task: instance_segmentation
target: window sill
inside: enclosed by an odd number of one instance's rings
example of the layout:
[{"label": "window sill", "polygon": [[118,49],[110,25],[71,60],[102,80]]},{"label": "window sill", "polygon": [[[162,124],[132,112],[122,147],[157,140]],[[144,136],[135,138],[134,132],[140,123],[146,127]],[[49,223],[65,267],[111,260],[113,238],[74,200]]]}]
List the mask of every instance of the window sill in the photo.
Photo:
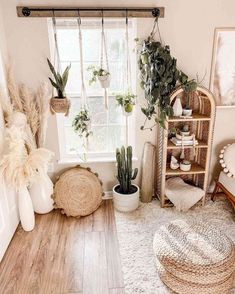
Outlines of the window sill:
[{"label": "window sill", "polygon": [[[59,165],[74,164],[79,164],[96,163],[109,163],[116,162],[116,158],[114,157],[102,157],[100,158],[89,158],[85,161],[78,158],[63,158],[57,161],[58,166]],[[131,159],[135,162],[139,160],[138,159],[137,157],[133,157],[133,159]]]}]

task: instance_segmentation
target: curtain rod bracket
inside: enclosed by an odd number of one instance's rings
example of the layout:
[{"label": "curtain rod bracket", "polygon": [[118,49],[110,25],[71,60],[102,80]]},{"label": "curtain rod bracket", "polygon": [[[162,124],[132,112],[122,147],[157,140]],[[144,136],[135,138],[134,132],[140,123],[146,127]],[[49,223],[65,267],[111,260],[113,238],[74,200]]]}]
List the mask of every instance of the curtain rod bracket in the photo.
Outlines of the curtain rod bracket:
[{"label": "curtain rod bracket", "polygon": [[154,8],[152,11],[152,13],[153,17],[158,18],[160,15],[160,9],[158,8]]},{"label": "curtain rod bracket", "polygon": [[27,7],[23,7],[22,9],[22,13],[25,17],[30,16],[31,12],[29,8]]}]

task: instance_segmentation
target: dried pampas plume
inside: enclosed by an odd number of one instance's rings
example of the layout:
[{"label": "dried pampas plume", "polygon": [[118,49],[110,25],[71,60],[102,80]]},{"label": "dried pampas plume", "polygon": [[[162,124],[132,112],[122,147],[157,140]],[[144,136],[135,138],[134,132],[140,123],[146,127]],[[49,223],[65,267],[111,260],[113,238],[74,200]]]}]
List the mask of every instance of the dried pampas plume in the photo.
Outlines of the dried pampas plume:
[{"label": "dried pampas plume", "polygon": [[5,123],[8,124],[9,124],[10,121],[14,110],[13,111],[13,106],[10,102],[7,95],[5,90],[4,90],[2,86],[0,89],[0,102],[4,117]]}]

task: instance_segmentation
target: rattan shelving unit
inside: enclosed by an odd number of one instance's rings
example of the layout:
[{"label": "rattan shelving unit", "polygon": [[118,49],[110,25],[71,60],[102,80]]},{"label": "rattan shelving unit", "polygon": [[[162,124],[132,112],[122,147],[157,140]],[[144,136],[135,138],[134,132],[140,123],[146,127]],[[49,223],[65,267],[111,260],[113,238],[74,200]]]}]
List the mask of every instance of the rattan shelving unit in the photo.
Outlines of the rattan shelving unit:
[{"label": "rattan shelving unit", "polygon": [[[193,110],[192,118],[170,117],[167,119],[165,130],[159,126],[158,131],[158,136],[157,173],[156,194],[160,201],[162,207],[172,206],[172,204],[165,194],[165,184],[167,179],[171,177],[178,176],[182,178],[187,182],[193,185],[201,188],[205,191],[205,195],[202,200],[202,204],[204,205],[208,186],[208,179],[213,135],[215,116],[215,103],[213,95],[210,91],[203,87],[197,87],[196,93],[191,94],[190,105]],[[171,154],[178,158],[179,158],[181,151],[181,146],[175,146],[168,138],[169,130],[174,127],[178,128],[182,127],[185,123],[189,124],[191,130],[196,136],[198,143],[194,150],[193,146],[185,146],[185,159],[192,161],[192,167],[190,171],[186,172],[179,170],[181,169],[173,170],[169,168]],[[185,102],[185,94],[183,88],[179,87],[171,94],[171,103],[173,104],[176,97],[180,96],[183,106]]]}]

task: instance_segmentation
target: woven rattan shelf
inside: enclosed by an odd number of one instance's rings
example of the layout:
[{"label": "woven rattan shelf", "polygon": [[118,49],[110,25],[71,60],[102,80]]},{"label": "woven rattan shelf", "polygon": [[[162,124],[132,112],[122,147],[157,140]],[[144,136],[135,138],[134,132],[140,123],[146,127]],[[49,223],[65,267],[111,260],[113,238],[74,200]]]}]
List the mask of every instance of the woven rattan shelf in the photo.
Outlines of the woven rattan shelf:
[{"label": "woven rattan shelf", "polygon": [[[210,91],[203,87],[198,87],[195,93],[191,97],[190,102],[190,106],[193,110],[192,117],[170,117],[167,121],[164,129],[159,126],[158,131],[158,137],[157,172],[156,195],[160,199],[162,208],[172,205],[165,194],[165,184],[167,179],[174,176],[180,176],[187,182],[193,185],[201,188],[205,191],[205,195],[202,200],[202,204],[204,204],[206,194],[208,187],[208,177],[211,153],[215,114],[215,104],[213,95]],[[182,148],[181,146],[177,146],[170,141],[168,137],[170,128],[181,128],[184,124],[185,122],[190,126],[190,130],[195,134],[198,143],[195,147],[191,146],[184,146],[185,159],[192,161],[192,167],[190,171],[186,172],[179,169],[175,170],[170,169],[169,165],[171,156],[172,155],[179,159]],[[179,87],[171,94],[171,103],[173,104],[176,97],[180,97],[183,105],[185,104],[185,94],[183,88]]]}]

